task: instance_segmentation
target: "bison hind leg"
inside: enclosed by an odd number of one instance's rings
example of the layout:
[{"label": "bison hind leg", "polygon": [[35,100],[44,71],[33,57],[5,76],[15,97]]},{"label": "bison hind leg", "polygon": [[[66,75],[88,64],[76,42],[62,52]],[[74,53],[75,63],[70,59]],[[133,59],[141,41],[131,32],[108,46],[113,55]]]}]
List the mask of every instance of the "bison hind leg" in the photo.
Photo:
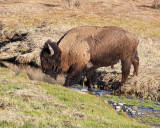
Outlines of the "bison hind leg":
[{"label": "bison hind leg", "polygon": [[67,87],[71,85],[71,80],[74,79],[75,81],[79,81],[79,79],[75,79],[75,77],[81,75],[83,71],[83,70],[85,67],[85,65],[80,65],[76,64],[72,66],[71,66],[69,70],[67,72],[67,76],[65,82],[65,84],[63,86]]},{"label": "bison hind leg", "polygon": [[88,91],[93,91],[93,87],[95,82],[96,82],[96,76],[97,78],[96,72],[96,68],[91,68],[87,70],[87,75],[86,73],[87,81],[85,83],[88,88]]},{"label": "bison hind leg", "polygon": [[137,54],[136,55],[133,60],[132,65],[133,63],[134,70],[133,75],[134,75],[138,76],[138,72],[139,62],[139,58]]}]

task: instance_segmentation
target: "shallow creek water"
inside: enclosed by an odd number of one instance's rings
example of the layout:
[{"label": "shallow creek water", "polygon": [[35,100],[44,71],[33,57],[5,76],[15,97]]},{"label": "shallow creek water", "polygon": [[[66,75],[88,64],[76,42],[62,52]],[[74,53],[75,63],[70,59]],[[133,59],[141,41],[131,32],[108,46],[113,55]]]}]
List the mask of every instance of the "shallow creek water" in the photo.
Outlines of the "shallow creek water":
[{"label": "shallow creek water", "polygon": [[[3,64],[11,70],[15,72],[16,76],[17,75],[22,72],[26,73],[31,80],[34,80],[46,82],[52,84],[56,84],[63,85],[65,80],[65,78],[63,75],[59,75],[57,79],[58,80],[55,80],[51,77],[47,75],[46,75],[42,72],[40,68],[31,66],[29,65],[18,65],[13,63],[5,62],[0,62]],[[150,124],[153,126],[160,127],[160,102],[155,102],[155,104],[159,106],[159,107],[158,111],[151,107],[147,108],[143,106],[137,107],[137,110],[135,111],[131,111],[133,106],[136,106],[136,104],[130,105],[128,105],[124,103],[119,103],[116,101],[109,100],[108,103],[112,105],[115,109],[117,111],[123,111],[127,113],[130,116],[134,118],[135,118],[135,116],[142,119],[146,117],[150,117],[151,116],[153,118],[159,118],[159,123],[156,122],[155,124],[153,123],[148,122]],[[69,88],[71,89],[81,91],[102,97],[103,98],[108,97],[112,95],[112,92],[110,91],[95,89],[94,88],[93,92],[89,92],[87,88],[86,87],[74,86],[73,86]],[[125,98],[132,100],[132,97],[129,96]],[[146,122],[140,121],[141,122],[146,123]],[[119,107],[120,109],[118,109],[118,105]],[[153,121],[154,123],[154,119],[152,119]],[[143,99],[142,102],[144,102]],[[151,118],[147,118],[149,119]]]}]

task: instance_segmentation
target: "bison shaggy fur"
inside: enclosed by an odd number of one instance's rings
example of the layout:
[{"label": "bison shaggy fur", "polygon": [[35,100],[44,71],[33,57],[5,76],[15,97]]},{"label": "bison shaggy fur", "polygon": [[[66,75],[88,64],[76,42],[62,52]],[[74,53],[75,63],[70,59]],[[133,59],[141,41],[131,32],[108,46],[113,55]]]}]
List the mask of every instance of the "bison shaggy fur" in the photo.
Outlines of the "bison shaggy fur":
[{"label": "bison shaggy fur", "polygon": [[73,28],[63,35],[57,43],[50,40],[46,42],[43,49],[42,49],[40,57],[41,61],[42,71],[50,75],[55,78],[56,78],[58,74],[62,73],[66,74],[66,78],[64,86],[69,86],[72,78],[83,71],[90,72],[86,75],[87,79],[87,85],[89,90],[93,90],[93,78],[95,70],[99,67],[103,67],[112,66],[120,60],[122,67],[122,79],[120,83],[121,87],[126,81],[130,72],[131,64],[133,64],[134,70],[133,74],[138,75],[139,57],[138,58],[137,47],[139,42],[136,36],[130,32],[120,27],[112,26],[106,26],[102,27],[94,26],[83,26],[81,27]]}]

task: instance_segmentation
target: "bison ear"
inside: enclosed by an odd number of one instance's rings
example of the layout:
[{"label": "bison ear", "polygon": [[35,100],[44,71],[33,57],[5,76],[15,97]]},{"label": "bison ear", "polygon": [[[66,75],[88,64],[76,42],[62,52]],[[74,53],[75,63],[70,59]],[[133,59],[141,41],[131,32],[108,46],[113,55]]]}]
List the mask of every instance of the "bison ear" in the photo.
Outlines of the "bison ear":
[{"label": "bison ear", "polygon": [[48,44],[48,47],[50,52],[52,56],[54,55],[54,51],[52,47]]}]

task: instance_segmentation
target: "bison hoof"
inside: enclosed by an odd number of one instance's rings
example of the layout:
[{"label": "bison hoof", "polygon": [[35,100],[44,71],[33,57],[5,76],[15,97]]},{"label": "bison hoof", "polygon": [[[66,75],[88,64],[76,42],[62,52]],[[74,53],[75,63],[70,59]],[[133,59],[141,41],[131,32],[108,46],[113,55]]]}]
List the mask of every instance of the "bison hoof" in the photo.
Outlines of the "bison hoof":
[{"label": "bison hoof", "polygon": [[93,88],[88,88],[88,92],[89,91],[93,92]]},{"label": "bison hoof", "polygon": [[64,84],[63,86],[65,87],[69,87],[69,86]]}]

